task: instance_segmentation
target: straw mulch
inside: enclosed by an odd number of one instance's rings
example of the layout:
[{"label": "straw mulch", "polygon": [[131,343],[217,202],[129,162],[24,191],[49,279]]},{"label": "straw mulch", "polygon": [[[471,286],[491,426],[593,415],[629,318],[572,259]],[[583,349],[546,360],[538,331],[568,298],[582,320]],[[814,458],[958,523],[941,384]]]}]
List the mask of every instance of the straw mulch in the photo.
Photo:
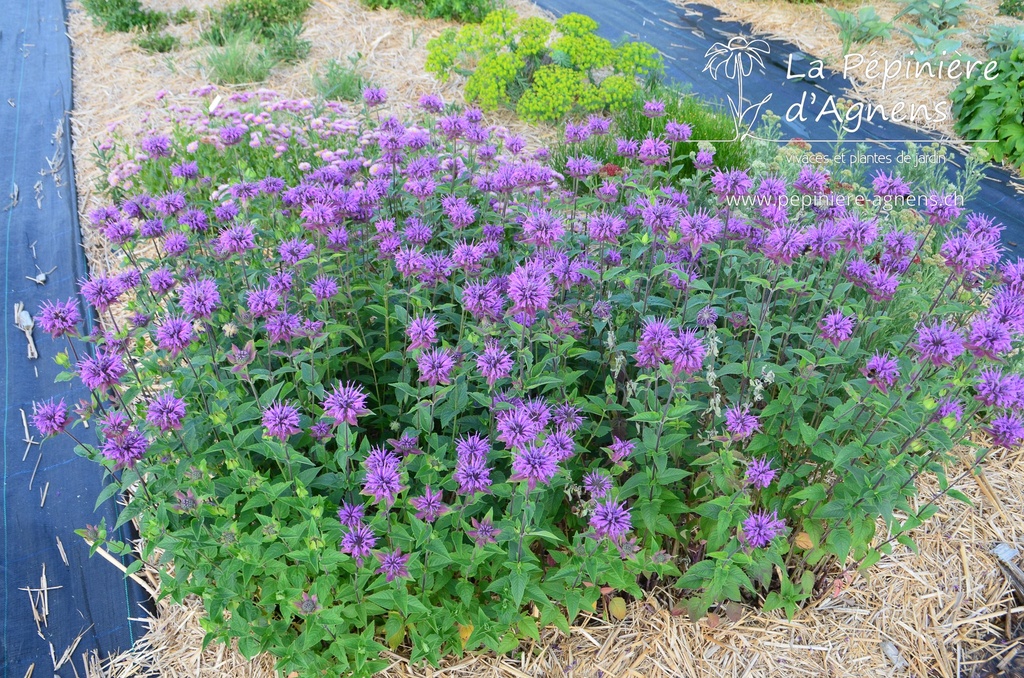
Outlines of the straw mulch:
[{"label": "straw mulch", "polygon": [[[863,64],[851,59],[846,75],[854,82],[850,97],[883,107],[887,115],[898,104],[904,106],[904,117],[914,107],[924,107],[932,120],[925,120],[923,113],[918,113],[909,126],[936,132],[950,139],[959,138],[954,131],[949,95],[960,81],[942,77],[930,77],[924,72],[919,78],[913,69],[908,77],[898,77],[882,84],[882,78],[875,73],[868,77],[868,62],[877,59],[882,65],[899,61],[916,68],[911,39],[895,29],[889,38],[851,47],[850,53],[864,56]],[[894,0],[876,0],[852,4],[845,0],[826,0],[809,4],[779,0],[696,0],[701,4],[710,5],[723,12],[724,16],[750,25],[756,33],[790,42],[835,70],[843,72],[845,63],[838,29],[823,8],[832,7],[856,14],[860,6],[873,6],[883,20],[890,21],[905,5]],[[954,37],[964,42],[959,54],[986,62],[990,59],[984,48],[990,28],[995,24],[1024,25],[1024,21],[997,14],[1000,0],[975,0],[958,25],[966,31]],[[936,102],[946,103],[944,121],[936,111]],[[689,0],[672,0],[685,8]],[[905,17],[898,22],[904,26],[913,19]]]},{"label": "straw mulch", "polygon": [[[508,657],[477,655],[449,661],[443,668],[413,667],[396,654],[386,677],[448,676],[452,678],[548,676],[810,676],[971,675],[971,663],[1008,657],[1018,650],[1012,638],[1020,610],[989,549],[1001,540],[1017,546],[1024,531],[1024,489],[1018,481],[1020,451],[989,460],[984,475],[960,484],[974,502],[973,508],[942,498],[940,515],[916,534],[921,553],[916,555],[901,547],[872,570],[870,581],[859,577],[844,587],[840,581],[793,620],[749,610],[737,622],[718,615],[695,622],[675,613],[667,592],[633,604],[625,621],[611,624],[597,616],[580,618],[570,637],[546,629],[541,645],[531,643]],[[127,36],[104,33],[90,23],[77,3],[71,4],[70,24],[75,68],[74,151],[82,214],[103,202],[94,185],[103,178],[90,153],[94,144],[104,142],[112,126],[139,129],[162,89],[184,104],[189,90],[206,82],[199,65],[205,48],[193,45],[169,57],[146,55]],[[364,74],[388,90],[392,105],[400,109],[424,93],[435,91],[451,101],[460,99],[458,79],[442,86],[422,71],[426,41],[447,26],[444,22],[419,20],[394,12],[367,12],[354,0],[317,0],[306,22],[314,47],[309,61],[278,72],[264,86],[290,96],[312,96],[311,77],[325,60],[362,52]],[[161,601],[156,618],[147,620],[151,631],[130,651],[111,658],[93,658],[85,673],[92,678],[126,678],[130,676],[261,678],[275,676],[272,659],[264,655],[249,663],[233,649],[215,643],[202,650],[201,605],[193,599],[180,606]],[[96,233],[86,228],[87,251],[94,270],[108,270],[118,263]],[[491,116],[491,121],[528,135],[535,145],[550,143],[554,130],[524,126],[508,114]],[[198,40],[199,22],[174,28],[186,42]],[[166,0],[161,9],[209,6],[196,0]],[[540,13],[524,0],[510,3],[522,13]],[[150,572],[141,572],[156,587],[158,579]],[[930,497],[934,487],[922,487],[922,497]]]}]

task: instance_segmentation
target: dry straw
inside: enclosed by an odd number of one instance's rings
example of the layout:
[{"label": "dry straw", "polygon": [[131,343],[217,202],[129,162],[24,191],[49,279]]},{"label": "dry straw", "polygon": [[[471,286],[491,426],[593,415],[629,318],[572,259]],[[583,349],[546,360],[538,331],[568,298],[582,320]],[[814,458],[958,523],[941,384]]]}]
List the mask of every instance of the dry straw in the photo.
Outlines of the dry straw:
[{"label": "dry straw", "polygon": [[[569,676],[699,676],[708,678],[750,676],[969,676],[973,664],[1012,657],[1018,644],[1004,642],[1019,610],[995,558],[988,551],[999,541],[1020,547],[1024,528],[1024,490],[1020,482],[1020,450],[990,458],[982,475],[967,478],[961,489],[974,501],[973,508],[943,497],[938,516],[914,534],[921,551],[916,555],[903,547],[872,569],[870,579],[832,579],[819,599],[792,619],[748,611],[737,621],[716,617],[693,622],[674,612],[669,593],[663,592],[632,604],[624,621],[610,624],[598,616],[583,617],[568,637],[553,629],[543,631],[541,643],[528,643],[510,656],[475,655],[448,661],[443,668],[413,667],[396,654],[384,676],[445,676],[451,678]],[[92,157],[92,147],[106,138],[112,125],[138,130],[162,89],[177,103],[191,103],[183,93],[206,82],[200,66],[205,47],[198,46],[199,21],[173,28],[187,46],[170,57],[142,53],[126,35],[104,33],[90,23],[77,2],[71,3],[70,32],[74,45],[75,107],[73,112],[74,158],[82,214],[103,203],[95,187],[103,178]],[[277,71],[265,86],[289,96],[312,96],[312,75],[328,60],[362,52],[361,68],[372,81],[385,87],[397,112],[429,91],[458,102],[461,83],[457,80],[441,85],[423,71],[426,42],[449,24],[412,18],[394,11],[368,12],[354,0],[316,0],[305,24],[314,48],[308,61]],[[109,658],[77,657],[90,678],[149,676],[200,678],[276,678],[271,657],[247,661],[234,649],[215,643],[203,650],[200,602],[188,599],[183,606],[160,601],[157,617],[144,620],[150,630],[131,651]],[[777,8],[765,10],[763,2],[742,12],[733,0],[712,0],[741,18],[776,22],[776,34],[800,17],[808,41],[831,30],[815,10],[800,5],[789,18]],[[86,248],[93,271],[116,269],[117,261],[99,234],[86,229]],[[554,128],[524,126],[508,113],[489,116],[492,123],[513,128],[537,146],[552,142]],[[161,7],[170,11],[186,5],[200,12],[213,4],[189,0],[167,1]],[[147,588],[158,589],[159,579],[146,569],[139,573]],[[509,2],[521,14],[541,14],[524,0]],[[937,488],[926,484],[921,490],[925,502]]]}]

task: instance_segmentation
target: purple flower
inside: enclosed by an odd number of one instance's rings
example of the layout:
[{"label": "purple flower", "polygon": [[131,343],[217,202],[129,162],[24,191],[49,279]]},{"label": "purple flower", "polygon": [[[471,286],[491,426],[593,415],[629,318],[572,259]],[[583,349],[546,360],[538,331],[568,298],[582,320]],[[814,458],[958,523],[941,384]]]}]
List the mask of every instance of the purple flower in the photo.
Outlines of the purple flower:
[{"label": "purple flower", "polygon": [[838,310],[826,315],[819,324],[819,329],[823,338],[832,343],[834,347],[838,347],[840,343],[848,340],[853,335],[855,323],[855,318],[851,316],[847,316]]},{"label": "purple flower", "polygon": [[458,493],[472,496],[478,492],[487,493],[492,484],[490,476],[490,470],[486,464],[486,457],[460,456],[453,474],[453,479],[459,484]]},{"label": "purple flower", "polygon": [[45,437],[52,436],[64,431],[69,423],[68,408],[63,399],[56,401],[51,399],[42,403],[33,403],[33,422],[37,430]]},{"label": "purple flower", "polygon": [[632,528],[630,515],[623,502],[618,503],[610,498],[603,503],[597,504],[590,519],[590,525],[593,530],[597,540],[607,538],[616,543],[620,542]]},{"label": "purple flower", "polygon": [[311,426],[309,430],[310,435],[316,442],[322,442],[332,437],[332,430],[333,426],[330,421],[319,421]]},{"label": "purple flower", "polygon": [[470,522],[474,529],[467,531],[467,535],[472,539],[477,547],[481,548],[489,544],[495,543],[500,530],[494,526],[490,518],[485,517],[482,521],[477,521],[474,517]]},{"label": "purple flower", "polygon": [[425,488],[424,494],[419,497],[411,498],[409,502],[417,511],[415,515],[418,519],[431,523],[441,516],[448,512],[449,508],[442,502],[442,491],[433,492],[428,484]]},{"label": "purple flower", "polygon": [[295,601],[294,605],[299,613],[303,615],[309,615],[321,610],[323,608],[319,603],[316,595],[311,595],[306,592],[303,592],[299,601]]},{"label": "purple flower", "polygon": [[337,422],[344,422],[351,426],[357,426],[357,417],[372,413],[366,407],[367,394],[358,386],[350,382],[344,385],[339,384],[326,396],[323,405],[325,415],[331,417]]},{"label": "purple flower", "polygon": [[685,123],[680,123],[671,121],[666,124],[665,132],[669,141],[675,143],[688,142],[692,135],[692,130],[691,126]]},{"label": "purple flower", "polygon": [[385,104],[387,100],[387,96],[385,90],[381,88],[374,88],[366,88],[363,92],[363,98],[368,107],[374,107]]},{"label": "purple flower", "polygon": [[753,512],[742,522],[743,536],[743,541],[753,548],[760,548],[766,546],[786,529],[785,521],[779,519],[776,511],[769,512],[763,511],[761,512]]},{"label": "purple flower", "polygon": [[658,101],[653,100],[644,102],[642,112],[645,117],[652,118],[658,118],[665,115],[665,103]]},{"label": "purple flower", "polygon": [[958,217],[962,212],[962,202],[960,198],[954,194],[949,195],[932,192],[926,199],[923,214],[927,217],[929,224],[942,226],[949,223]]},{"label": "purple flower", "polygon": [[398,495],[404,488],[401,483],[401,475],[399,469],[399,462],[397,458],[390,454],[376,463],[370,463],[368,458],[366,465],[366,474],[362,494],[370,496],[378,503],[382,502],[389,506],[394,503]]},{"label": "purple flower", "polygon": [[766,256],[773,261],[780,264],[791,264],[796,258],[802,254],[807,243],[807,236],[798,226],[781,225],[768,230],[763,243],[763,249]]},{"label": "purple flower", "polygon": [[533,490],[538,483],[549,483],[558,471],[558,465],[556,460],[549,450],[544,446],[537,446],[532,443],[526,443],[520,452],[513,458],[511,481],[526,481],[529,490]]},{"label": "purple flower", "polygon": [[708,328],[715,325],[719,316],[716,310],[710,306],[705,306],[698,311],[696,318],[696,324],[701,327]]},{"label": "purple flower", "polygon": [[135,429],[130,429],[124,435],[106,439],[100,449],[103,456],[116,462],[115,468],[133,467],[136,462],[142,459],[148,449],[149,441],[143,433]]},{"label": "purple flower", "polygon": [[829,176],[827,172],[822,170],[818,170],[809,165],[802,167],[793,185],[798,192],[808,195],[821,195],[825,190]]},{"label": "purple flower", "polygon": [[493,387],[497,380],[508,377],[514,364],[512,357],[508,352],[501,348],[497,341],[488,341],[484,351],[477,358],[476,364],[481,374],[486,380],[489,386]]},{"label": "purple flower", "polygon": [[116,302],[122,291],[116,279],[101,276],[90,278],[80,282],[80,289],[87,302],[100,312],[107,310],[109,306]]},{"label": "purple flower", "polygon": [[644,165],[649,166],[655,166],[667,163],[671,150],[668,144],[660,137],[655,137],[648,135],[640,144],[638,152],[639,158]]},{"label": "purple flower", "polygon": [[172,176],[187,180],[196,178],[199,174],[199,169],[198,164],[194,161],[187,161],[172,165],[171,170]]},{"label": "purple flower", "polygon": [[872,185],[875,191],[876,195],[883,197],[904,197],[909,195],[911,191],[909,185],[901,178],[896,175],[895,172],[888,173],[878,171],[872,181]]},{"label": "purple flower", "polygon": [[753,458],[748,463],[745,475],[745,482],[755,488],[762,489],[768,487],[775,477],[776,471],[771,468],[771,463],[765,458]]},{"label": "purple flower", "polygon": [[165,294],[174,288],[175,284],[175,279],[173,274],[168,268],[160,268],[153,271],[149,274],[149,285],[154,294],[159,296]]},{"label": "purple flower", "polygon": [[459,438],[455,442],[457,455],[460,461],[475,461],[486,462],[491,449],[488,439],[478,434],[474,433],[463,438]]},{"label": "purple flower", "polygon": [[178,355],[189,346],[193,338],[193,328],[191,323],[184,318],[171,316],[156,329],[156,340],[160,349],[168,351],[173,358]]},{"label": "purple flower", "polygon": [[512,409],[499,411],[496,415],[496,427],[498,431],[498,440],[504,442],[509,449],[520,449],[533,442],[543,427],[536,420],[525,408],[517,407]]},{"label": "purple flower", "polygon": [[530,262],[516,267],[508,278],[508,295],[514,306],[510,309],[510,313],[519,313],[534,314],[539,311],[547,309],[554,292],[551,285],[548,271],[540,264],[536,262]]},{"label": "purple flower", "polygon": [[431,386],[450,383],[451,372],[455,364],[455,358],[450,349],[446,348],[425,350],[417,357],[417,365],[420,373],[419,380],[425,382]]},{"label": "purple flower", "polygon": [[948,326],[945,320],[932,326],[922,325],[918,328],[918,337],[917,342],[913,347],[918,353],[921,361],[928,362],[937,367],[947,365],[964,352],[963,338],[955,329]]},{"label": "purple flower", "polygon": [[444,102],[439,96],[431,94],[427,94],[420,97],[418,104],[420,108],[427,112],[436,114],[444,111]]},{"label": "purple flower", "polygon": [[64,302],[53,303],[46,301],[40,309],[37,316],[37,320],[42,329],[53,337],[58,338],[67,334],[76,334],[76,326],[82,320],[77,302],[72,298]]},{"label": "purple flower", "polygon": [[841,242],[848,247],[860,253],[877,239],[878,233],[877,222],[873,219],[863,220],[855,216],[849,216],[837,222]]},{"label": "purple flower", "polygon": [[119,383],[121,376],[127,371],[120,357],[112,353],[100,352],[93,358],[87,357],[80,360],[78,364],[80,378],[89,390],[104,390]]},{"label": "purple flower", "polygon": [[970,327],[967,346],[971,353],[976,357],[996,360],[1009,353],[1012,348],[1012,338],[1009,328],[1005,325],[990,318],[980,317],[975,320]]},{"label": "purple flower", "polygon": [[227,126],[219,129],[218,132],[221,142],[228,146],[234,145],[240,142],[246,131],[246,128],[239,126]]},{"label": "purple flower", "polygon": [[161,393],[150,403],[146,418],[147,422],[156,427],[162,432],[181,429],[186,412],[185,400],[178,398],[172,393]]},{"label": "purple flower", "polygon": [[255,240],[255,234],[251,226],[245,225],[236,225],[227,229],[220,234],[218,238],[218,245],[223,252],[233,254],[241,254],[256,247]]},{"label": "purple flower", "polygon": [[266,316],[277,310],[280,299],[278,293],[273,290],[258,287],[251,290],[247,296],[247,308],[250,313],[257,318]]},{"label": "purple flower", "polygon": [[1024,423],[1016,413],[1000,415],[991,421],[989,427],[985,429],[991,437],[994,445],[1009,448],[1015,447],[1024,440]]},{"label": "purple flower", "polygon": [[958,400],[950,398],[943,398],[938,401],[938,405],[932,419],[934,421],[941,421],[946,418],[951,416],[955,418],[956,422],[960,422],[963,414],[963,408],[961,404]]},{"label": "purple flower", "polygon": [[667,344],[665,351],[665,356],[672,364],[673,374],[677,376],[681,373],[692,374],[701,369],[706,352],[703,343],[694,330],[680,330]]},{"label": "purple flower", "polygon": [[179,291],[179,299],[182,307],[186,313],[195,318],[202,319],[207,319],[220,304],[221,300],[217,285],[212,279],[204,278],[183,286]]},{"label": "purple flower", "polygon": [[618,464],[627,458],[633,453],[635,446],[635,442],[622,439],[617,436],[613,436],[613,443],[607,448],[612,462]]},{"label": "purple flower", "polygon": [[154,135],[143,138],[140,144],[140,148],[148,155],[153,158],[166,157],[171,155],[171,142],[170,138],[164,135]]},{"label": "purple flower", "polygon": [[745,407],[737,405],[726,409],[725,416],[726,430],[734,440],[740,440],[748,438],[755,432],[760,430],[760,423],[758,417],[749,413],[749,407]]},{"label": "purple flower", "polygon": [[711,179],[711,191],[721,199],[726,199],[740,197],[750,194],[753,184],[747,173],[741,170],[732,170],[724,172],[720,170],[712,174]]},{"label": "purple flower", "polygon": [[974,237],[968,234],[958,234],[947,239],[940,249],[946,263],[956,274],[961,275],[982,270],[998,263],[1001,255],[1001,248],[998,241],[994,242],[986,238]]},{"label": "purple flower", "polygon": [[339,287],[336,279],[330,276],[318,276],[309,287],[311,291],[318,302],[322,303],[337,294]]},{"label": "purple flower", "polygon": [[612,485],[611,479],[603,472],[599,470],[595,470],[586,474],[583,478],[582,483],[584,488],[591,496],[595,500],[604,498],[610,492]]},{"label": "purple flower", "polygon": [[386,581],[391,582],[396,578],[410,577],[407,566],[410,556],[409,554],[402,554],[400,549],[397,549],[392,552],[381,552],[376,555],[381,566],[377,570],[377,572],[386,576]]},{"label": "purple flower", "polygon": [[270,406],[263,410],[262,424],[267,434],[284,442],[289,436],[301,432],[299,425],[299,413],[297,408],[287,403],[273,402]]},{"label": "purple flower", "polygon": [[346,528],[353,529],[361,525],[365,514],[365,506],[362,504],[351,504],[343,501],[338,510],[338,519],[342,526]]},{"label": "purple flower", "polygon": [[696,154],[694,160],[694,167],[700,171],[705,171],[714,166],[714,160],[715,150],[710,148],[705,148],[699,150]]},{"label": "purple flower", "polygon": [[435,316],[431,315],[413,319],[406,329],[406,335],[411,342],[407,348],[408,351],[430,348],[436,340],[436,332],[438,324]]},{"label": "purple flower", "polygon": [[866,366],[860,371],[867,379],[868,383],[882,391],[886,395],[889,388],[893,386],[900,377],[900,373],[897,360],[887,353],[885,354],[875,353],[867,362]]},{"label": "purple flower", "polygon": [[566,160],[566,168],[568,175],[576,179],[585,179],[595,174],[598,170],[600,166],[592,159],[586,156],[580,157],[571,157]]},{"label": "purple flower", "polygon": [[363,524],[359,524],[353,528],[343,536],[340,547],[341,551],[351,556],[356,560],[357,564],[361,567],[365,559],[371,554],[372,550],[377,543],[377,539],[371,528]]}]

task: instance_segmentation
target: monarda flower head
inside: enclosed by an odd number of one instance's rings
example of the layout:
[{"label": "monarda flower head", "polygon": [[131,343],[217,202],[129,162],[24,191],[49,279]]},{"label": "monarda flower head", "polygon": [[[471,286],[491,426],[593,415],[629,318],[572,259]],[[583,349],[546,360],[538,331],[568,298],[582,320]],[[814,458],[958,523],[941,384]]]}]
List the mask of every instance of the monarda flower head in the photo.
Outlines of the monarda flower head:
[{"label": "monarda flower head", "polygon": [[531,492],[538,484],[548,484],[558,471],[558,465],[554,456],[546,446],[538,446],[532,443],[527,443],[513,459],[511,481],[526,481],[528,488]]},{"label": "monarda flower head", "polygon": [[284,442],[292,435],[301,432],[299,425],[299,413],[297,408],[287,403],[274,402],[263,411],[262,424],[267,434]]},{"label": "monarda flower head", "polygon": [[451,380],[451,373],[455,365],[455,356],[449,348],[435,348],[428,350],[424,350],[417,358],[417,365],[420,373],[419,380],[425,382],[432,387],[441,384],[449,384]]},{"label": "monarda flower head", "polygon": [[752,487],[759,489],[767,488],[775,478],[776,472],[771,466],[770,461],[765,458],[753,458],[748,463],[745,475],[745,482]]},{"label": "monarda flower head", "polygon": [[477,357],[476,364],[480,373],[486,380],[489,386],[493,387],[497,380],[508,377],[514,364],[513,357],[496,342],[492,340],[488,342],[483,352]]},{"label": "monarda flower head", "polygon": [[377,557],[380,566],[376,572],[385,575],[386,582],[391,582],[397,578],[407,578],[410,576],[407,566],[411,555],[402,553],[400,549],[396,549],[393,551],[378,552]]},{"label": "monarda flower head", "polygon": [[823,338],[832,343],[834,347],[838,347],[840,343],[846,341],[852,337],[855,325],[855,318],[852,316],[847,316],[838,310],[826,315],[819,324],[819,330]]},{"label": "monarda flower head", "polygon": [[726,409],[725,416],[726,429],[730,437],[735,440],[742,440],[750,437],[756,432],[760,430],[760,423],[757,416],[750,414],[749,407],[745,407],[738,405]]},{"label": "monarda flower head", "polygon": [[406,329],[406,335],[411,342],[407,348],[408,351],[430,348],[436,340],[436,332],[438,325],[437,320],[435,316],[430,315],[412,319],[409,325]]},{"label": "monarda flower head", "polygon": [[33,423],[38,431],[45,437],[56,435],[66,429],[69,422],[68,408],[63,398],[58,401],[51,399],[42,403],[33,403]]},{"label": "monarda flower head", "polygon": [[146,418],[147,422],[163,432],[181,429],[186,413],[185,401],[177,397],[172,393],[165,392],[157,396],[149,405]]},{"label": "monarda flower head", "polygon": [[56,338],[67,335],[73,335],[77,333],[77,324],[82,320],[77,301],[70,298],[66,301],[53,303],[47,300],[38,311],[37,320],[41,328],[47,333]]},{"label": "monarda flower head", "polygon": [[885,354],[875,353],[860,372],[867,378],[868,383],[885,393],[895,384],[900,377],[900,373],[897,360],[887,353]]},{"label": "monarda flower head", "polygon": [[605,538],[618,543],[632,530],[631,517],[623,502],[616,502],[610,498],[605,501],[596,505],[590,519],[590,525],[594,532],[594,537],[599,540]]},{"label": "monarda flower head", "polygon": [[448,512],[449,508],[442,502],[442,493],[440,490],[433,492],[428,484],[425,488],[423,495],[409,499],[409,504],[417,510],[415,517],[429,523],[433,523],[438,518]]},{"label": "monarda flower head", "polygon": [[346,384],[338,384],[327,395],[323,403],[324,414],[332,418],[337,422],[344,422],[351,426],[357,426],[357,417],[372,413],[366,407],[367,395],[360,386],[350,382]]},{"label": "monarda flower head", "polygon": [[216,282],[212,279],[204,278],[183,286],[179,291],[179,299],[182,307],[187,314],[198,319],[207,319],[220,304],[221,300]]},{"label": "monarda flower head", "polygon": [[918,329],[917,341],[913,347],[917,352],[922,362],[928,362],[937,367],[941,367],[950,364],[964,352],[963,337],[944,320],[937,324],[930,325],[921,325]]},{"label": "monarda flower head", "polygon": [[761,548],[767,546],[774,539],[785,531],[786,527],[784,520],[779,519],[776,511],[770,512],[762,511],[760,512],[753,512],[742,522],[743,536],[743,541],[753,548]]},{"label": "monarda flower head", "polygon": [[377,539],[370,527],[363,524],[359,524],[353,528],[343,536],[341,541],[340,550],[354,558],[357,564],[361,567],[367,557],[371,555],[373,549],[377,542]]}]

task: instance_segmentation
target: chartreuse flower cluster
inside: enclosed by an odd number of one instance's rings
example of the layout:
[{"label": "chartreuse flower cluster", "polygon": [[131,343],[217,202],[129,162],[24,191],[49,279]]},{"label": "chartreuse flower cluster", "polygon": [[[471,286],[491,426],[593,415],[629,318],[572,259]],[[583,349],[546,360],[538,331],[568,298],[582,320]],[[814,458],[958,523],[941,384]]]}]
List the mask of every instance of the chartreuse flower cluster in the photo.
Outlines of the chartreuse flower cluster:
[{"label": "chartreuse flower cluster", "polygon": [[428,43],[427,70],[446,80],[453,72],[468,75],[464,96],[486,110],[508,105],[526,120],[561,120],[571,113],[618,112],[631,103],[644,79],[662,72],[661,58],[652,46],[641,42],[627,42],[618,47],[595,34],[598,24],[587,16],[573,13],[563,16],[554,23],[537,17],[519,19],[512,11],[500,10],[488,15],[481,24],[448,30]]},{"label": "chartreuse flower cluster", "polygon": [[[379,112],[387,93],[367,89],[363,114],[260,94],[233,94],[224,105],[173,106],[152,117],[143,136],[100,146],[110,202],[90,219],[124,258],[121,271],[82,279],[81,293],[105,326],[84,337],[92,350],[75,349],[83,318],[75,300],[49,302],[38,312],[41,328],[70,346],[58,359],[92,391],[91,402],[38,402],[33,419],[43,435],[75,434],[78,420],[93,419],[101,442],[78,447],[133,493],[119,520],[139,519],[145,552],[171,597],[201,596],[212,637],[275,656],[284,672],[367,675],[382,667],[385,647],[434,664],[444,655],[483,648],[506,653],[550,624],[566,630],[583,610],[605,611],[600,591],[642,597],[641,582],[680,586],[696,614],[729,600],[795,611],[817,581],[870,565],[935,511],[937,494],[916,498],[919,477],[936,475],[949,493],[951,452],[974,426],[996,447],[1021,444],[1024,385],[1014,359],[1024,331],[1024,263],[1000,263],[999,226],[981,214],[965,213],[953,194],[939,187],[910,208],[914,188],[896,172],[873,178],[874,200],[856,201],[825,171],[776,156],[769,172],[716,169],[711,148],[700,150],[693,179],[672,180],[665,168],[690,131],[686,120],[668,121],[663,135],[615,139],[625,163],[612,172],[578,151],[588,139],[619,132],[600,116],[568,126],[565,177],[546,164],[547,149],[528,152],[523,138],[487,127],[478,109],[455,110],[424,96],[422,118],[404,121]],[[666,108],[653,100],[643,110],[655,120]]]}]

